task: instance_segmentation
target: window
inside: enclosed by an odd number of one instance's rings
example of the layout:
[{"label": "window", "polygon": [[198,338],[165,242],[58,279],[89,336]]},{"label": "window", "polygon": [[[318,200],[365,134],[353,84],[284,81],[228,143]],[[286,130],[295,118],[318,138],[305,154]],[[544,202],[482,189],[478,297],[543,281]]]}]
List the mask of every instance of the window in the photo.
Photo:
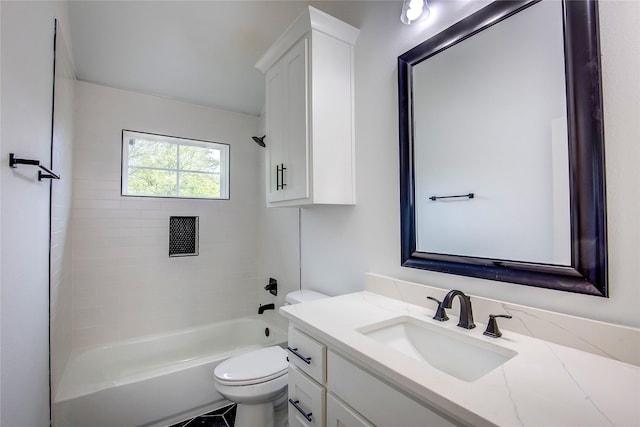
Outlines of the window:
[{"label": "window", "polygon": [[121,194],[127,196],[168,197],[183,198],[229,199],[229,146],[225,144],[167,136],[123,130],[122,135],[122,183]]}]

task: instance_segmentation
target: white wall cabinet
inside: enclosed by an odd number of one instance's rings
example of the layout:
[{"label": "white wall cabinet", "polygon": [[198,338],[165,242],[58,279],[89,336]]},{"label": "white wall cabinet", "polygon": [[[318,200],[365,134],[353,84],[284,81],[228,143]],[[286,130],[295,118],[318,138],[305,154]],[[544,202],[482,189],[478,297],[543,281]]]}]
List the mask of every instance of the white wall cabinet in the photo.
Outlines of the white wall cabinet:
[{"label": "white wall cabinet", "polygon": [[265,121],[266,125],[266,166],[267,206],[305,206],[317,204],[355,204],[355,174],[353,106],[354,85],[353,68],[353,45],[359,33],[358,29],[312,7],[308,7],[300,17],[286,30],[255,66],[265,73],[266,89]]},{"label": "white wall cabinet", "polygon": [[445,415],[423,402],[419,402],[401,392],[335,352],[319,341],[291,326],[289,333],[289,420],[290,426],[309,427],[325,427],[422,426],[453,427],[457,425]]}]

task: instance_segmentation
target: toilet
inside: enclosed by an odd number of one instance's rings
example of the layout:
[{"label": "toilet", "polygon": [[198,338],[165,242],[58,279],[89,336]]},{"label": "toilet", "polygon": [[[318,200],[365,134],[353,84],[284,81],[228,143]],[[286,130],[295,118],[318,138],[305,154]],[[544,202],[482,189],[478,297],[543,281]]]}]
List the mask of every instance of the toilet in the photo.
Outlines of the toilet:
[{"label": "toilet", "polygon": [[[237,404],[235,427],[282,427],[286,424],[287,404],[288,366],[287,351],[278,346],[271,346],[230,358],[218,365],[214,370],[215,384],[217,391],[225,398]],[[286,295],[286,304],[295,304],[325,298],[329,296],[310,290],[299,290]]]}]

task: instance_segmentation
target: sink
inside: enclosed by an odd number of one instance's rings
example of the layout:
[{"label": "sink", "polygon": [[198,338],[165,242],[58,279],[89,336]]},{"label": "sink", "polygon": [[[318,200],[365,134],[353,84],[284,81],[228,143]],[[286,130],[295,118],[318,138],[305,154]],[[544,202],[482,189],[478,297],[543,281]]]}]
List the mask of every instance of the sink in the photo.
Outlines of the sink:
[{"label": "sink", "polygon": [[476,338],[410,317],[400,317],[359,328],[359,332],[372,339],[406,355],[423,362],[447,374],[467,382],[475,381],[506,362],[518,353]]}]

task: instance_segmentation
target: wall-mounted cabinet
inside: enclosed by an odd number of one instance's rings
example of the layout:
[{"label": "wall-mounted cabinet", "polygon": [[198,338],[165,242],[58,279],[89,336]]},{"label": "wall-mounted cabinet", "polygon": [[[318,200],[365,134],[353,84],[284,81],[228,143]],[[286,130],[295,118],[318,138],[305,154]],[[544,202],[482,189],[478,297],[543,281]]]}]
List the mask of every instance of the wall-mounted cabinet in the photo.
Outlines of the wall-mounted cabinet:
[{"label": "wall-mounted cabinet", "polygon": [[267,206],[304,206],[318,204],[330,204],[344,205],[355,204],[354,112],[353,45],[359,33],[358,29],[312,7],[308,7],[268,50],[255,66],[266,74],[266,103],[265,107],[266,125],[266,166]]}]

